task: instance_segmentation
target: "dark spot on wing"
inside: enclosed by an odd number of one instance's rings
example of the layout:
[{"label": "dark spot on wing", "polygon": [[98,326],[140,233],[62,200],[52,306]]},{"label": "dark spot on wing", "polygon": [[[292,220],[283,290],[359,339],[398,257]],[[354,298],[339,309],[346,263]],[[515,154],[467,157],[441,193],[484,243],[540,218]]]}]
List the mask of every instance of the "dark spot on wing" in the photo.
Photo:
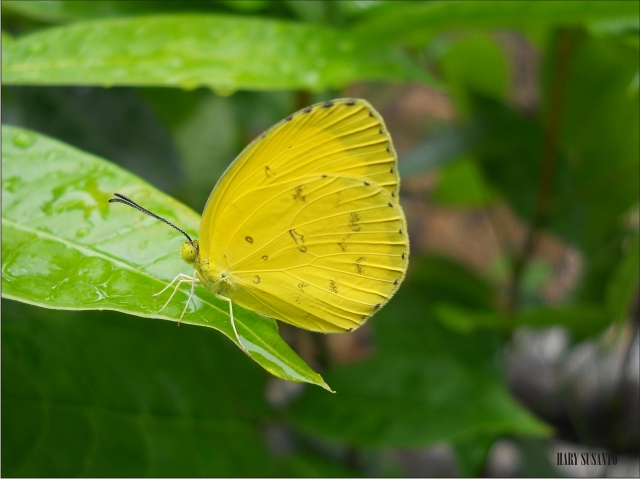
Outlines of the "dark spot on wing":
[{"label": "dark spot on wing", "polygon": [[331,292],[335,294],[339,293],[338,292],[337,286],[335,281],[334,280],[330,280],[329,283],[329,287]]},{"label": "dark spot on wing", "polygon": [[389,207],[393,207],[393,205],[390,201],[388,204]]},{"label": "dark spot on wing", "polygon": [[265,173],[267,177],[269,177],[273,176],[273,175],[272,171],[271,171],[269,166],[266,166],[265,169]]},{"label": "dark spot on wing", "polygon": [[263,255],[262,257],[263,258],[261,259],[266,261],[268,258],[268,256],[267,255]]},{"label": "dark spot on wing", "polygon": [[254,241],[252,237],[248,236],[246,236],[245,239],[248,243],[252,244]]},{"label": "dark spot on wing", "polygon": [[322,175],[321,178],[327,178],[327,175]]},{"label": "dark spot on wing", "polygon": [[406,254],[404,253],[402,253],[402,257],[401,255],[402,259],[404,259],[406,258]]},{"label": "dark spot on wing", "polygon": [[379,309],[381,307],[381,303],[379,303],[374,306],[374,311]]},{"label": "dark spot on wing", "polygon": [[332,101],[328,101],[323,104],[324,109],[325,108],[326,108],[330,107],[334,105],[334,102]]},{"label": "dark spot on wing", "polygon": [[367,186],[371,185],[370,184],[369,182],[365,181],[364,180],[364,185]]},{"label": "dark spot on wing", "polygon": [[350,328],[349,329],[348,327],[347,332],[353,331],[355,329],[352,327]]},{"label": "dark spot on wing", "polygon": [[304,252],[302,253],[307,252],[307,248],[304,243],[304,235],[302,235],[296,232],[295,229],[290,229],[289,232],[290,235],[296,244],[297,247],[299,251]]},{"label": "dark spot on wing", "polygon": [[302,111],[305,113],[308,113],[312,111],[313,108],[311,106],[306,108]]},{"label": "dark spot on wing", "polygon": [[343,241],[339,242],[337,244],[341,251],[342,252],[347,252],[347,247],[345,242]]},{"label": "dark spot on wing", "polygon": [[379,130],[379,134],[383,134],[383,130],[381,127]]},{"label": "dark spot on wing", "polygon": [[254,275],[253,282],[255,284],[259,284],[260,282],[260,277],[256,275],[255,277]]},{"label": "dark spot on wing", "polygon": [[375,117],[374,116],[372,112],[369,112],[369,116],[371,117]]},{"label": "dark spot on wing", "polygon": [[394,197],[395,197],[395,191],[392,191],[391,196]]},{"label": "dark spot on wing", "polygon": [[359,274],[363,274],[364,270],[360,263],[362,263],[367,258],[363,257],[359,257],[356,261],[355,264],[356,268],[356,272]]},{"label": "dark spot on wing", "polygon": [[398,283],[399,279],[397,279],[394,281],[394,285],[398,285]]},{"label": "dark spot on wing", "polygon": [[394,174],[392,173],[394,173],[394,169],[392,167],[390,170],[390,173]]},{"label": "dark spot on wing", "polygon": [[390,149],[388,145],[386,148],[386,150],[389,154],[390,153]]},{"label": "dark spot on wing", "polygon": [[298,285],[299,290],[302,292],[304,292],[304,290],[308,285],[308,283],[302,282],[301,281]]},{"label": "dark spot on wing", "polygon": [[356,212],[351,212],[350,217],[348,225],[351,230],[355,232],[359,232],[361,229],[360,225],[359,227],[360,215]]},{"label": "dark spot on wing", "polygon": [[293,115],[290,115],[286,117],[285,120],[286,121],[291,121],[293,117]]},{"label": "dark spot on wing", "polygon": [[353,100],[346,102],[347,107],[348,106],[352,106],[355,105],[356,102]]},{"label": "dark spot on wing", "polygon": [[306,201],[306,196],[302,194],[304,187],[301,185],[299,185],[294,188],[293,198],[294,200],[298,200],[304,202]]},{"label": "dark spot on wing", "polygon": [[402,234],[402,229],[401,230],[400,228],[399,233]]}]

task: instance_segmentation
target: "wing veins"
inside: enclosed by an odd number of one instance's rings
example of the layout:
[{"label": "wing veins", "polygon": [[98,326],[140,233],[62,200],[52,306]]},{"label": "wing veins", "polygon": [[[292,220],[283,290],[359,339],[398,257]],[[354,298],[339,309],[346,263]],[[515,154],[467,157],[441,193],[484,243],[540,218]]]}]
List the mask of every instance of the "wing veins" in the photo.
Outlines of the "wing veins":
[{"label": "wing veins", "polygon": [[[334,293],[304,279],[300,278],[293,274],[289,272],[285,272],[285,273],[299,281],[304,282],[310,285],[315,287],[320,290],[330,294],[331,295],[335,295],[344,299],[346,299],[355,303],[371,307],[375,306],[375,304],[371,304],[351,299],[344,296],[341,296],[336,293]],[[335,307],[335,306],[328,302],[320,298],[314,298],[330,306]],[[360,312],[345,309],[343,310],[353,314],[361,314]]]}]

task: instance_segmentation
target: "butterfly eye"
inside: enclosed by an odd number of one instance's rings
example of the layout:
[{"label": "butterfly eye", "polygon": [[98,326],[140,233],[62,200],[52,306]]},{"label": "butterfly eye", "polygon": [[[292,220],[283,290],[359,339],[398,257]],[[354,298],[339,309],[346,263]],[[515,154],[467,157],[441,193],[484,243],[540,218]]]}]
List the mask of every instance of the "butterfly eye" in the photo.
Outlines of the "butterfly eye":
[{"label": "butterfly eye", "polygon": [[180,256],[186,263],[191,264],[195,261],[197,254],[196,247],[192,244],[187,241],[182,244],[180,251]]}]

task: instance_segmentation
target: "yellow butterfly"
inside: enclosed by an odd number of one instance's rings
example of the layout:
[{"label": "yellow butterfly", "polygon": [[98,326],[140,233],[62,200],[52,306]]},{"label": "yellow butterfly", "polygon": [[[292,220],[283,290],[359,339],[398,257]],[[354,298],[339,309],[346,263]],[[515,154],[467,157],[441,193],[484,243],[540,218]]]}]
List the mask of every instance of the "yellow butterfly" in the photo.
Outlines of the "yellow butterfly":
[{"label": "yellow butterfly", "polygon": [[220,178],[204,208],[199,240],[193,240],[183,231],[120,194],[109,201],[124,203],[169,224],[188,238],[179,251],[182,259],[194,267],[194,276],[178,275],[160,294],[177,283],[162,312],[183,283],[191,284],[191,293],[180,319],[184,316],[197,284],[201,284],[229,305],[231,323],[239,344],[247,352],[235,328],[232,302],[261,314],[308,330],[322,332],[344,332],[356,329],[388,302],[403,281],[408,266],[409,242],[405,217],[399,202],[399,179],[396,153],[382,118],[367,101],[357,99],[337,99],[308,107],[289,116],[265,132],[245,148]]}]

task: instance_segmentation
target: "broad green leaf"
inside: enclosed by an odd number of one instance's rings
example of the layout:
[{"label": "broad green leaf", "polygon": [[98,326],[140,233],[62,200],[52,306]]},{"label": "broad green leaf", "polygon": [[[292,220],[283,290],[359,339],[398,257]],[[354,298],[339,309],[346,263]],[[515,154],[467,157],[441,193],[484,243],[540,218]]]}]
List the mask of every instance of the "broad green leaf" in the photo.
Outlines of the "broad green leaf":
[{"label": "broad green leaf", "polygon": [[467,477],[479,477],[483,475],[485,464],[493,443],[500,437],[492,434],[479,434],[453,441],[452,445],[457,457],[462,476]]},{"label": "broad green leaf", "polygon": [[[174,230],[159,222],[122,205],[107,203],[113,192],[119,192],[143,204],[155,213],[180,226],[196,238],[200,219],[196,213],[115,165],[30,131],[5,125],[2,129],[2,227],[2,296],[44,307],[58,309],[109,309],[144,317],[178,321],[189,291],[179,293],[162,314],[157,312],[169,296],[167,292],[158,298],[152,297],[179,273],[193,273],[179,258],[178,250],[183,240]],[[254,360],[274,375],[287,380],[309,382],[329,389],[320,376],[312,371],[288,346],[279,335],[276,322],[238,307],[234,309],[238,332]],[[216,328],[236,343],[228,314],[228,306],[203,288],[196,288],[195,301],[186,312],[183,323]]]},{"label": "broad green leaf", "polygon": [[258,423],[271,414],[264,398],[265,376],[248,358],[239,357],[233,346],[212,331],[141,319],[132,322],[130,317],[114,312],[86,311],[82,312],[54,311],[2,300],[2,472],[4,477],[164,477],[250,477],[275,475],[274,460],[268,451]]},{"label": "broad green leaf", "polygon": [[470,92],[477,93],[499,101],[506,100],[508,88],[511,83],[509,67],[505,53],[494,39],[488,36],[472,36],[452,43],[441,56],[438,62],[444,79],[445,79],[459,114],[468,116]]},{"label": "broad green leaf", "polygon": [[[325,374],[338,386],[340,401],[329,401],[307,389],[290,410],[290,421],[302,431],[342,444],[372,447],[417,447],[440,441],[457,440],[482,434],[546,435],[550,429],[520,406],[510,395],[496,361],[501,345],[497,334],[480,330],[472,334],[461,334],[445,329],[433,316],[432,301],[457,298],[459,303],[481,307],[485,300],[479,282],[466,278],[458,289],[454,278],[464,278],[461,268],[448,268],[443,260],[416,258],[411,275],[391,302],[371,320],[376,348],[375,356],[358,363],[334,368]],[[446,278],[437,291],[426,288],[437,275]]]},{"label": "broad green leaf", "polygon": [[[164,191],[173,194],[177,193],[191,171],[182,167],[179,149],[167,133],[167,129],[145,99],[133,88],[106,89],[95,87],[34,87],[2,86],[2,118],[5,123],[28,128],[112,161]],[[177,89],[163,88],[164,92],[183,92],[183,98],[189,94]],[[213,185],[218,176],[210,176],[209,180]],[[227,164],[234,154],[230,154],[226,159]],[[174,115],[178,116],[179,109],[175,108]],[[223,124],[216,129],[225,129]],[[192,92],[193,96],[200,92]],[[215,175],[215,169],[210,174]]]},{"label": "broad green leaf", "polygon": [[544,307],[528,308],[518,313],[513,320],[519,326],[526,326],[534,328],[546,328],[556,326],[560,326],[564,327],[570,331],[574,339],[578,341],[594,336],[604,330],[611,324],[612,316],[608,314],[606,310],[599,305],[580,303],[575,305],[570,305],[556,308]]},{"label": "broad green leaf", "polygon": [[[244,0],[240,2],[224,2],[193,0],[130,0],[126,1],[114,0],[58,0],[54,1],[44,0],[7,0],[2,3],[3,9],[22,16],[40,21],[54,23],[61,23],[98,18],[115,17],[167,12],[194,11],[205,11],[220,10],[220,6],[224,4],[229,7],[234,7],[238,4],[249,6],[259,6],[260,0]],[[242,10],[241,6],[236,10]]]},{"label": "broad green leaf", "polygon": [[636,296],[638,289],[640,269],[640,246],[638,233],[629,238],[624,246],[626,250],[621,260],[613,272],[607,285],[606,296],[606,302],[607,310],[614,319],[621,320],[626,319],[631,305]]},{"label": "broad green leaf", "polygon": [[407,81],[427,81],[430,77],[402,53],[389,47],[380,47],[327,27],[266,19],[206,14],[196,15],[184,14],[89,21],[43,30],[17,39],[3,50],[3,84],[94,85],[104,86],[123,85],[171,86],[187,88],[205,86],[226,91],[242,89],[270,90],[339,88],[358,80]]},{"label": "broad green leaf", "polygon": [[624,18],[638,18],[639,5],[638,1],[603,1],[583,0],[581,1],[522,1],[518,2],[474,1],[389,2],[389,5],[380,7],[356,26],[355,32],[363,37],[367,37],[381,43],[400,41],[404,41],[419,45],[430,39],[434,32],[452,29],[504,28],[534,25],[556,26],[561,25],[575,25],[597,20]]},{"label": "broad green leaf", "polygon": [[472,158],[466,157],[446,165],[442,168],[440,177],[437,185],[432,193],[431,198],[440,204],[471,207],[484,207],[494,199],[495,195],[491,190],[484,179],[480,170],[476,162]]}]

